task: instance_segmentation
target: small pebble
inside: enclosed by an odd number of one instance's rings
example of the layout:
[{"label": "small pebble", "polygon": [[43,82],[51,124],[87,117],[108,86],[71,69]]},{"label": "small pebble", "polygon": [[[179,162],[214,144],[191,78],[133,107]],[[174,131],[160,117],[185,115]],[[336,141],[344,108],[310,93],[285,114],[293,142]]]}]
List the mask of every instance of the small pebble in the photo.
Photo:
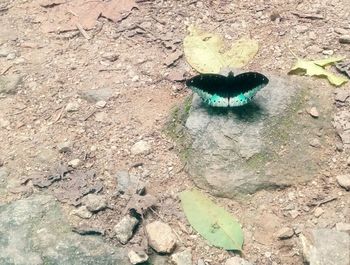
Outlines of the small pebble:
[{"label": "small pebble", "polygon": [[88,219],[92,217],[92,213],[88,210],[86,206],[83,206],[79,207],[79,208],[72,211],[72,214],[79,216],[79,217],[84,219]]},{"label": "small pebble", "polygon": [[139,222],[138,219],[132,216],[126,215],[114,226],[115,237],[117,238],[120,243],[125,244],[130,240],[133,235],[134,230],[136,226]]},{"label": "small pebble", "polygon": [[282,239],[280,240],[287,239],[293,237],[294,233],[294,230],[292,228],[286,227],[281,228],[277,233],[276,232],[277,238]]},{"label": "small pebble", "polygon": [[146,230],[147,236],[149,240],[149,244],[156,252],[161,253],[172,253],[176,246],[176,237],[172,231],[171,227],[167,224],[159,221],[155,221],[146,225]]},{"label": "small pebble", "polygon": [[334,54],[334,51],[332,50],[324,50],[321,52],[325,55],[329,55],[330,56]]},{"label": "small pebble", "polygon": [[85,205],[88,210],[93,213],[103,210],[106,208],[107,208],[107,203],[106,198],[102,195],[93,194],[89,194],[82,198],[83,205]]},{"label": "small pebble", "polygon": [[130,250],[128,254],[129,259],[132,264],[138,264],[146,262],[148,259],[148,255],[143,251],[138,251]]},{"label": "small pebble", "polygon": [[151,145],[146,141],[142,140],[140,141],[135,143],[131,148],[131,150],[130,150],[133,155],[148,154],[149,154],[151,150]]},{"label": "small pebble", "polygon": [[181,252],[178,252],[171,255],[171,260],[174,265],[192,265],[192,254],[190,249],[187,249]]},{"label": "small pebble", "polygon": [[317,148],[321,147],[321,144],[319,139],[317,138],[315,138],[311,140],[309,144],[310,144],[310,146]]},{"label": "small pebble", "polygon": [[316,107],[312,107],[309,111],[309,113],[312,117],[317,118],[319,117],[319,113]]},{"label": "small pebble", "polygon": [[339,42],[343,44],[350,44],[350,35],[341,35],[343,36],[339,37]]},{"label": "small pebble", "polygon": [[70,161],[69,160],[68,165],[74,168],[76,168],[80,166],[82,162],[81,161],[80,159],[74,159]]},{"label": "small pebble", "polygon": [[350,232],[350,223],[346,223],[340,222],[336,224],[336,230],[346,232]]},{"label": "small pebble", "polygon": [[77,102],[70,102],[66,105],[65,110],[68,112],[75,112],[79,110],[79,103]]},{"label": "small pebble", "polygon": [[112,62],[116,61],[119,57],[120,56],[116,54],[111,52],[107,52],[103,54],[102,53],[102,58],[111,62]]},{"label": "small pebble", "polygon": [[10,53],[9,53],[6,58],[8,60],[14,60],[16,57],[16,53],[12,53],[14,52]]},{"label": "small pebble", "polygon": [[337,181],[339,185],[347,190],[350,190],[350,174],[347,174],[343,175],[338,175],[336,178]]},{"label": "small pebble", "polygon": [[106,106],[107,102],[102,100],[97,102],[95,103],[97,104],[95,104],[97,108],[104,108]]},{"label": "small pebble", "polygon": [[350,32],[349,31],[345,29],[341,28],[335,28],[334,31],[339,34],[344,35],[348,35],[346,34]]},{"label": "small pebble", "polygon": [[59,152],[61,153],[65,153],[70,152],[72,151],[71,146],[72,148],[72,142],[68,141],[64,142],[63,142],[59,144],[58,145],[57,147]]},{"label": "small pebble", "polygon": [[317,207],[314,212],[314,216],[318,218],[319,217],[324,213],[324,211],[321,207]]}]

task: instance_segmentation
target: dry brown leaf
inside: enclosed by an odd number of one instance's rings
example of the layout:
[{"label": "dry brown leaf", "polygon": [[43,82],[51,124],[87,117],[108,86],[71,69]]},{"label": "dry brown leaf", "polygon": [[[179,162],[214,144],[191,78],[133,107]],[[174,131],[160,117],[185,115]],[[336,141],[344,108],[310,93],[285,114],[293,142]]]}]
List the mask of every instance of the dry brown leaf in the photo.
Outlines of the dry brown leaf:
[{"label": "dry brown leaf", "polygon": [[[93,1],[77,0],[54,6],[50,5],[50,8],[47,13],[47,20],[41,25],[44,32],[60,32],[69,31],[77,29],[77,24],[79,24],[86,30],[92,29],[95,25],[98,18],[102,16],[114,22],[118,22],[128,16],[133,8],[138,7],[134,0],[112,0],[107,2],[100,0]],[[50,1],[54,3],[58,1]]]}]

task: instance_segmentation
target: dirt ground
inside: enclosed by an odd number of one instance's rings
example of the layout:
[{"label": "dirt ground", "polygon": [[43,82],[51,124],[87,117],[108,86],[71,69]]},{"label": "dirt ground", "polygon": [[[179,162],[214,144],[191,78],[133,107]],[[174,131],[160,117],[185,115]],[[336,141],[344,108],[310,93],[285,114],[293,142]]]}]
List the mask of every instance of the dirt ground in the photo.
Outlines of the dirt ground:
[{"label": "dirt ground", "polygon": [[[80,159],[81,163],[76,170],[96,172],[95,182],[103,186],[101,193],[107,196],[109,208],[94,215],[91,219],[85,220],[69,214],[72,224],[103,228],[106,232],[106,238],[113,244],[119,244],[113,237],[113,228],[124,212],[127,200],[116,196],[116,171],[127,170],[140,176],[149,194],[155,195],[159,202],[156,208],[145,216],[144,223],[160,219],[169,224],[178,234],[181,247],[191,247],[195,262],[200,258],[212,265],[222,264],[232,253],[211,247],[191,229],[179,206],[178,192],[194,186],[186,172],[176,152],[176,143],[163,131],[173,109],[191,94],[182,82],[172,81],[179,75],[190,76],[194,74],[182,54],[182,42],[188,25],[195,24],[207,30],[218,32],[229,41],[248,35],[259,41],[260,48],[258,54],[246,69],[261,71],[271,71],[285,76],[295,60],[289,51],[288,46],[299,56],[314,59],[329,55],[350,55],[350,45],[343,45],[338,42],[339,34],[350,32],[349,18],[350,11],[341,0],[329,1],[324,0],[186,1],[139,1],[127,17],[116,23],[100,16],[93,30],[88,30],[89,40],[78,30],[63,32],[45,32],[41,27],[50,17],[50,7],[41,7],[37,1],[25,0],[1,0],[0,5],[0,50],[15,54],[14,58],[10,56],[0,57],[0,75],[18,74],[24,77],[17,93],[0,98],[0,160],[10,171],[7,194],[0,198],[0,203],[12,201],[36,192],[63,193],[64,189],[57,183],[46,188],[38,189],[27,179],[39,173],[48,172],[75,159]],[[275,234],[281,227],[292,227],[298,232],[306,228],[321,227],[333,228],[337,222],[349,222],[349,211],[350,195],[336,183],[335,176],[349,171],[347,163],[348,151],[336,151],[336,141],[333,150],[323,150],[330,160],[310,183],[298,185],[282,190],[262,191],[242,199],[232,200],[221,198],[213,199],[237,217],[243,225],[245,236],[243,257],[254,264],[303,264],[298,236],[285,240],[278,240]],[[103,107],[86,98],[86,91],[91,89],[103,89],[112,90]],[[151,143],[150,154],[133,155],[129,149],[141,139]],[[139,229],[126,247],[140,245],[144,239],[143,229]],[[72,143],[71,152],[59,153],[59,145],[68,141]],[[315,80],[314,85],[322,89],[335,89],[324,80]],[[325,212],[320,216],[315,216],[315,209],[319,202],[330,198],[334,199],[319,206]],[[75,208],[68,203],[62,203],[68,214]]]}]

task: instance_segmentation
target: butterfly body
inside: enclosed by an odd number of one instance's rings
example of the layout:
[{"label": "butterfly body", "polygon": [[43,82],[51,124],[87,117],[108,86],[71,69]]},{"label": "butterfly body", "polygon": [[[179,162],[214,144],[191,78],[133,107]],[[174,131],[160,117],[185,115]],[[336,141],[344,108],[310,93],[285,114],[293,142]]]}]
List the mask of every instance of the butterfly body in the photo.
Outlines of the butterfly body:
[{"label": "butterfly body", "polygon": [[187,86],[201,97],[204,102],[213,107],[235,107],[244,105],[250,102],[252,99],[260,89],[267,85],[268,81],[267,77],[259,73],[253,72],[247,72],[234,76],[231,71],[228,76],[225,76],[217,74],[201,74],[190,79],[186,83]]}]

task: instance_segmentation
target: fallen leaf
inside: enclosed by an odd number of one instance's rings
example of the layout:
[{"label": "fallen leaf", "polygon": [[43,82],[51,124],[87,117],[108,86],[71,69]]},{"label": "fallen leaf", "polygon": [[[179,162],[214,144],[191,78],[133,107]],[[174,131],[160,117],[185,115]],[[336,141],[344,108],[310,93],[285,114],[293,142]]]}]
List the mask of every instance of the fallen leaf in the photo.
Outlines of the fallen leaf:
[{"label": "fallen leaf", "polygon": [[77,25],[81,25],[83,29],[88,30],[94,27],[98,18],[102,16],[116,23],[129,15],[132,8],[136,8],[138,4],[133,0],[113,0],[107,1],[97,0],[93,1],[78,0],[74,1],[70,1],[60,5],[48,6],[46,7],[51,7],[47,12],[47,20],[41,24],[44,32],[54,32],[56,31],[61,32],[75,30],[77,29]]},{"label": "fallen leaf", "polygon": [[196,231],[206,239],[214,246],[222,248],[226,250],[241,250],[243,243],[243,233],[240,224],[224,209],[218,206],[198,191],[195,190],[191,191],[185,191],[180,194],[181,203],[184,211],[189,222]]},{"label": "fallen leaf", "polygon": [[343,58],[329,58],[320,60],[308,61],[297,58],[297,62],[296,63],[289,72],[289,74],[302,74],[310,76],[314,76],[325,77],[329,80],[330,83],[336,86],[339,86],[347,82],[348,80],[347,78],[340,76],[328,71],[324,68],[327,65],[333,64],[336,62],[343,60]]},{"label": "fallen leaf", "polygon": [[256,54],[258,51],[258,43],[254,40],[247,38],[240,39],[234,42],[230,48],[226,49],[222,38],[212,33],[203,32],[192,26],[189,29],[189,35],[186,36],[184,40],[184,53],[189,64],[200,73],[218,73],[222,67],[239,68],[245,66]]}]

